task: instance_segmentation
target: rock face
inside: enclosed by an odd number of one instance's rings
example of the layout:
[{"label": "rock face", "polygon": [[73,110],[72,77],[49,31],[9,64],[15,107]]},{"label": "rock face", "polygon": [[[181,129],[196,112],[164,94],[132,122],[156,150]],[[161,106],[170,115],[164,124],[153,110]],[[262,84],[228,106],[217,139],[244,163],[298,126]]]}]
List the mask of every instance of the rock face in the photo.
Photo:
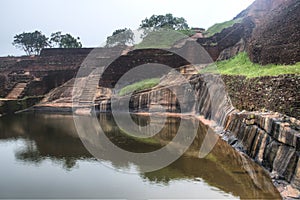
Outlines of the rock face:
[{"label": "rock face", "polygon": [[234,19],[247,17],[251,17],[255,23],[255,24],[259,24],[265,21],[267,13],[274,10],[274,9],[278,8],[278,6],[286,3],[292,0],[256,0],[246,9],[237,15]]},{"label": "rock face", "polygon": [[299,16],[300,10],[300,2],[293,0],[256,0],[253,4],[236,16],[234,19],[243,19],[241,22],[236,24],[231,27],[225,29],[220,33],[218,33],[208,38],[199,38],[198,41],[209,53],[214,60],[222,60],[230,58],[234,56],[238,53],[245,50],[248,52],[250,58],[253,62],[262,64],[264,65],[269,63],[288,64],[293,64],[300,61],[300,52],[299,48],[300,44],[300,20]]},{"label": "rock face", "polygon": [[227,132],[223,135],[228,141],[231,144],[244,151],[257,162],[274,174],[279,179],[283,179],[289,182],[298,189],[300,189],[299,180],[299,161],[300,139],[299,128],[300,130],[300,121],[293,118],[286,117],[282,115],[274,113],[244,112],[231,114],[227,119],[225,129]]},{"label": "rock face", "polygon": [[[214,121],[221,126],[223,126],[227,115],[234,110],[230,100],[226,94],[223,81],[219,75],[206,74],[204,75],[196,75],[191,79],[190,84],[187,84],[178,79],[175,79],[172,75],[168,77],[157,87],[152,89],[137,93],[131,96],[111,96],[115,104],[114,108],[127,109],[125,101],[129,101],[129,111],[134,112],[159,112],[188,113],[203,115],[206,118]],[[102,112],[106,112],[108,110],[99,110]],[[122,112],[126,110],[118,110]]]},{"label": "rock face", "polygon": [[300,11],[300,1],[286,1],[283,5],[282,3],[280,7],[272,11],[266,21],[262,22],[259,26],[254,32],[248,50],[250,58],[253,62],[259,63],[264,65],[269,63],[292,64],[300,61],[300,19],[299,15]]},{"label": "rock face", "polygon": [[208,38],[200,38],[196,41],[203,46],[207,51],[210,55],[214,61],[219,60],[227,59],[235,55],[240,52],[244,51],[248,42],[251,37],[255,24],[250,17],[245,17],[240,23],[236,23],[231,27],[226,28],[220,32]]},{"label": "rock face", "polygon": [[[144,64],[150,63],[154,63],[163,64],[173,68],[178,68],[183,65],[190,64],[186,60],[172,52],[166,50],[158,49],[138,49],[129,52],[128,54],[119,56],[116,60],[109,64],[102,76],[99,83],[100,86],[105,87],[113,88],[118,80],[127,72],[131,69]],[[145,72],[141,71],[139,73],[140,77],[144,76],[146,78],[153,78],[149,77],[149,73],[143,74]],[[164,72],[158,72],[153,70],[151,74],[156,77]],[[132,82],[137,81],[133,79],[136,77],[132,77]]]}]

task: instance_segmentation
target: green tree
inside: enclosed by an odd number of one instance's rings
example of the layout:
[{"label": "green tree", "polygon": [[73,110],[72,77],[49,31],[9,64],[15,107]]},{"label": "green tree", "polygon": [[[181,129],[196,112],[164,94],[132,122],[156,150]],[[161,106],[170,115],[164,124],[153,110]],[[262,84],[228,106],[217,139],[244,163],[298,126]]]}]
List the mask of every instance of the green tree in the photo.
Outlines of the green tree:
[{"label": "green tree", "polygon": [[110,47],[120,45],[128,45],[133,44],[134,40],[134,34],[131,29],[123,28],[125,29],[118,29],[113,32],[112,36],[107,37],[106,43],[106,47]]},{"label": "green tree", "polygon": [[50,41],[51,47],[59,47],[60,42],[62,37],[61,31],[57,31],[59,32],[52,33],[50,37]]},{"label": "green tree", "polygon": [[50,43],[52,47],[67,48],[81,48],[82,46],[81,42],[79,37],[76,38],[71,35],[67,33],[68,34],[62,34],[59,30],[58,32],[52,33],[50,39]]},{"label": "green tree", "polygon": [[37,31],[37,30],[33,32],[24,32],[20,34],[15,35],[14,38],[13,43],[12,43],[15,47],[19,49],[24,50],[27,55],[38,55],[42,49],[48,46],[49,46],[48,38],[44,35],[43,35],[41,31]]},{"label": "green tree", "polygon": [[171,14],[169,13],[165,15],[152,15],[149,19],[147,18],[143,19],[140,25],[140,28],[150,28],[154,29],[165,28],[176,30],[182,30],[189,29],[189,27],[186,21],[183,17],[175,17]]}]

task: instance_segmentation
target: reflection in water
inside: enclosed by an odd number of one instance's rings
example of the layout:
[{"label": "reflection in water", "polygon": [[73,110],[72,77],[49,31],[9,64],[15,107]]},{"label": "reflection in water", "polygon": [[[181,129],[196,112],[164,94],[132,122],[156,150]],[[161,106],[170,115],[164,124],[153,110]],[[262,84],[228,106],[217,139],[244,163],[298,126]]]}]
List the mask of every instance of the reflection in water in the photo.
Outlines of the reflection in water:
[{"label": "reflection in water", "polygon": [[37,164],[48,158],[53,159],[57,162],[61,162],[66,169],[69,169],[76,165],[76,160],[88,158],[92,158],[88,151],[84,148],[76,132],[71,115],[39,115],[37,116],[29,114],[23,114],[10,117],[4,117],[0,119],[0,140],[15,139],[25,139],[25,146],[17,150],[15,155],[18,160],[33,162]]},{"label": "reflection in water", "polygon": [[[280,198],[279,194],[272,184],[265,171],[247,158],[238,153],[223,141],[219,140],[211,152],[203,159],[198,158],[199,151],[206,132],[206,127],[200,124],[197,135],[193,143],[187,152],[177,160],[169,166],[157,171],[144,173],[140,173],[141,181],[130,182],[132,187],[138,187],[146,183],[150,185],[144,187],[145,193],[135,192],[137,193],[131,194],[137,198],[145,197],[147,190],[151,191],[151,187],[157,187],[148,197],[159,197],[167,195],[166,197],[179,197],[180,193],[172,188],[177,181],[182,182],[187,188],[184,189],[186,195],[195,193],[193,187],[197,183],[200,192],[203,182],[211,186],[206,192],[217,189],[222,196],[231,195],[242,198],[254,198],[258,199],[275,198]],[[85,149],[75,129],[72,117],[71,115],[27,114],[22,114],[14,116],[7,116],[0,119],[0,148],[6,140],[9,144],[23,141],[22,145],[18,145],[14,151],[14,155],[18,162],[14,164],[16,169],[27,163],[34,163],[37,171],[47,160],[51,160],[54,166],[60,165],[67,171],[71,172],[83,170],[81,167],[74,167],[79,163],[85,162],[92,163],[97,163],[96,159]],[[117,127],[111,115],[107,114],[100,114],[99,122],[105,133],[113,143],[126,150],[134,152],[148,152],[153,151],[165,145],[175,137],[179,124],[187,120],[193,123],[200,123],[196,120],[192,119],[168,118],[164,128],[160,132],[160,133],[149,139],[139,139],[129,136],[122,130]],[[117,160],[110,158],[107,154],[103,154],[102,161],[107,163],[116,169],[125,168],[130,168],[134,165],[134,170],[138,170],[139,167],[125,159]],[[140,116],[133,115],[132,117],[137,124],[145,125],[149,123],[149,118]],[[95,195],[92,190],[88,191],[87,197],[106,197],[110,194],[108,189],[103,190],[101,194]],[[9,176],[0,181],[0,186],[6,184],[10,184]],[[119,172],[115,172],[113,176],[117,179],[123,179]],[[82,171],[86,176],[90,175],[93,176],[93,171]],[[77,179],[78,184],[86,184],[83,179]],[[0,152],[0,158],[4,158],[6,152]],[[65,197],[70,197],[74,198],[73,194],[65,194]],[[131,181],[129,177],[128,180],[117,180],[121,182]],[[59,175],[51,174],[51,176],[58,176],[57,179],[60,179]],[[159,187],[164,187],[164,191],[160,191]],[[199,192],[198,198],[204,197]],[[159,120],[159,118],[152,118],[152,120]],[[14,185],[7,185],[14,189]],[[76,183],[73,182],[67,183],[72,185]],[[50,172],[51,165],[47,168]],[[6,163],[2,163],[4,169]],[[53,197],[53,191],[49,197]],[[5,196],[1,196],[1,188],[0,191],[0,198]],[[5,179],[5,183],[1,183]]]}]

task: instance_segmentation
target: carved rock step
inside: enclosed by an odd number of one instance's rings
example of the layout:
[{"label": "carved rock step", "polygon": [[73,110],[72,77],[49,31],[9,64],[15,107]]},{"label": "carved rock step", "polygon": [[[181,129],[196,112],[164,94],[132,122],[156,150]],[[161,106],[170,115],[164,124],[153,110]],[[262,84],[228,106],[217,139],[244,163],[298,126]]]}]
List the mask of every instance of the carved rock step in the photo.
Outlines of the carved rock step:
[{"label": "carved rock step", "polygon": [[26,87],[27,85],[27,83],[18,83],[13,89],[6,97],[6,99],[18,99]]}]

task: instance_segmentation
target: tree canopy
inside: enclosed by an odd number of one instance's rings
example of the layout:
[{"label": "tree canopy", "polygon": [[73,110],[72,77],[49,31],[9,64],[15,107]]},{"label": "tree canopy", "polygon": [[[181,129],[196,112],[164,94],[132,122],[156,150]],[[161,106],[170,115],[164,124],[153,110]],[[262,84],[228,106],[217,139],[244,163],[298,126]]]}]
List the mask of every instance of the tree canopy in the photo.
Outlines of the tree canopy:
[{"label": "tree canopy", "polygon": [[82,46],[81,42],[79,40],[81,39],[78,37],[76,38],[69,34],[62,34],[59,30],[59,32],[52,33],[51,36],[50,41],[49,41],[52,46],[52,47],[67,48],[81,48]]},{"label": "tree canopy", "polygon": [[113,32],[112,36],[107,37],[106,43],[106,47],[110,47],[120,45],[129,45],[133,43],[134,39],[134,34],[131,29],[123,28],[125,29],[118,29]]},{"label": "tree canopy", "polygon": [[143,19],[140,25],[140,28],[151,28],[155,29],[162,28],[166,28],[176,30],[182,30],[189,29],[189,27],[186,21],[183,17],[175,17],[171,14],[169,13],[165,15],[152,15],[149,19],[147,18]]},{"label": "tree canopy", "polygon": [[[189,36],[194,34],[195,33],[191,30],[190,30],[188,25],[186,21],[183,17],[175,17],[171,14],[169,13],[165,15],[153,15],[149,18],[145,18],[145,19],[141,21],[141,23],[139,27],[143,32],[140,37],[144,39],[152,32],[158,32],[156,31],[162,28],[165,29],[170,29],[178,31],[181,33]],[[106,43],[105,47],[110,47],[118,45],[129,45],[134,43],[134,34],[131,29],[124,28],[122,29],[118,29],[113,32],[111,36],[107,37]]]},{"label": "tree canopy", "polygon": [[20,34],[15,35],[14,38],[13,43],[12,43],[15,47],[19,49],[24,50],[27,55],[31,55],[35,54],[35,55],[39,54],[42,49],[48,46],[49,46],[48,38],[43,34],[39,31],[35,31],[33,32],[24,32]]},{"label": "tree canopy", "polygon": [[31,32],[24,32],[20,34],[14,35],[14,39],[12,44],[17,48],[23,50],[28,55],[36,55],[40,54],[40,53],[43,48],[50,47],[71,48],[81,48],[82,46],[81,42],[79,37],[76,38],[69,34],[63,34],[59,31],[60,32],[52,33],[49,40],[41,31],[35,30],[37,31]]}]

